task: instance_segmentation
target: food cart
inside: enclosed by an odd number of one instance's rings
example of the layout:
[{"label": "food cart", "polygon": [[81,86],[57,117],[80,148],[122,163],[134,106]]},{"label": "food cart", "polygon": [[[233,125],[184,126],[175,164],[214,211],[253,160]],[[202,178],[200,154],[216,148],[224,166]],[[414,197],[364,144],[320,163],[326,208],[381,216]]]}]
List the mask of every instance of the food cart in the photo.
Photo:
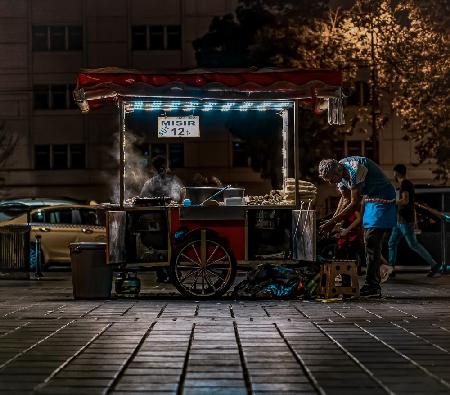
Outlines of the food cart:
[{"label": "food cart", "polygon": [[[118,136],[119,187],[118,200],[109,207],[107,215],[107,262],[125,268],[133,265],[170,267],[171,279],[178,290],[186,296],[205,298],[223,295],[233,284],[238,266],[243,267],[253,263],[268,262],[284,264],[315,260],[315,213],[313,209],[314,187],[299,180],[299,161],[298,152],[299,138],[298,107],[306,105],[316,112],[328,111],[329,124],[340,124],[344,123],[342,106],[341,73],[329,70],[266,69],[231,70],[195,70],[177,73],[141,73],[135,71],[109,68],[83,71],[79,74],[74,96],[82,112],[86,113],[109,101],[116,103],[120,117]],[[132,169],[127,166],[127,150],[131,143],[129,135],[137,123],[145,123],[147,131],[157,139],[176,139],[194,141],[203,133],[202,120],[205,115],[220,118],[221,114],[245,114],[249,117],[265,111],[279,120],[282,188],[259,196],[248,196],[244,188],[229,183],[223,187],[185,187],[183,200],[175,203],[164,197],[149,199],[133,197],[129,191]]]}]

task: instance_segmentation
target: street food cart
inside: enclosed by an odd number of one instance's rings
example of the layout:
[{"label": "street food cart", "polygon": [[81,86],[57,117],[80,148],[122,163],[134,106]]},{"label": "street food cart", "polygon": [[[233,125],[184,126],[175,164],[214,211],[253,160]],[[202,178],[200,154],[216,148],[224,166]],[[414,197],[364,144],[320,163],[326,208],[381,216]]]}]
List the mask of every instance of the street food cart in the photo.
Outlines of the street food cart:
[{"label": "street food cart", "polygon": [[[120,124],[118,132],[118,200],[109,207],[107,215],[107,262],[125,268],[132,265],[170,267],[171,279],[178,290],[185,295],[198,298],[205,298],[223,295],[232,286],[238,267],[261,262],[284,264],[315,260],[315,213],[313,209],[314,186],[299,180],[299,137],[298,106],[307,106],[317,113],[327,111],[329,124],[343,124],[341,72],[326,70],[266,69],[226,70],[195,70],[177,73],[141,73],[135,71],[109,68],[83,71],[79,74],[74,97],[82,112],[86,113],[112,100],[119,108]],[[223,187],[185,187],[182,201],[175,202],[163,196],[150,199],[132,196],[130,188],[133,169],[127,166],[129,147],[133,140],[129,135],[139,122],[148,125],[143,129],[157,139],[175,139],[195,141],[203,134],[202,120],[206,115],[219,118],[223,114],[245,114],[249,117],[265,111],[279,119],[282,187],[259,196],[250,196],[243,188],[230,183]]]}]

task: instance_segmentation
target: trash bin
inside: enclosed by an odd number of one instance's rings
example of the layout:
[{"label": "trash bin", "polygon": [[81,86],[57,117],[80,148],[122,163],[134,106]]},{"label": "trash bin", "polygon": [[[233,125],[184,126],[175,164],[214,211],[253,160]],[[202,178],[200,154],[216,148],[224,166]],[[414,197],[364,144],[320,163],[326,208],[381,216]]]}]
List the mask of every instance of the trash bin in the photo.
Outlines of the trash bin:
[{"label": "trash bin", "polygon": [[75,299],[91,299],[110,298],[111,296],[113,271],[112,266],[106,264],[106,243],[96,242],[78,242],[70,244],[71,265],[72,273],[73,294]]}]

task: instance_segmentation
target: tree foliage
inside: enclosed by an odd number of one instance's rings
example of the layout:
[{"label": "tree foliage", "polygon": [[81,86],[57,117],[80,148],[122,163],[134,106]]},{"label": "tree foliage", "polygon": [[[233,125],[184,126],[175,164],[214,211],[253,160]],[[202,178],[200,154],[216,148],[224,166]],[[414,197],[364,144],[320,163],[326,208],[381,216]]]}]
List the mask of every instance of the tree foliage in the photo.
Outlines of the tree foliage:
[{"label": "tree foliage", "polygon": [[[450,168],[450,102],[449,98],[450,70],[450,22],[449,18],[450,2],[442,0],[410,0],[406,1],[392,0],[358,0],[347,18],[359,32],[366,30],[367,34],[359,42],[359,47],[364,49],[361,59],[371,63],[371,58],[366,55],[370,41],[369,32],[374,30],[375,50],[374,63],[377,73],[378,95],[386,97],[395,115],[401,118],[405,139],[413,140],[420,160],[433,159],[437,162],[436,176],[446,182]],[[380,108],[381,116],[385,110]]]},{"label": "tree foliage", "polygon": [[[442,181],[448,178],[450,166],[450,119],[449,115],[450,33],[450,3],[446,0],[355,0],[341,1],[339,6],[332,6],[330,1],[241,0],[234,16],[215,18],[208,33],[194,43],[199,65],[204,67],[251,66],[282,66],[304,68],[340,68],[344,73],[344,78],[349,88],[353,87],[360,70],[366,68],[370,71],[371,99],[368,105],[359,107],[353,112],[347,111],[347,127],[340,131],[349,132],[358,125],[370,125],[371,117],[376,121],[376,131],[385,125],[392,113],[401,118],[405,138],[414,141],[420,160],[433,159],[437,162],[437,175]],[[313,117],[304,119],[304,124],[309,125],[307,140],[317,158],[326,154],[336,137],[336,128],[333,132],[322,121]],[[366,126],[368,134],[371,128]]]}]

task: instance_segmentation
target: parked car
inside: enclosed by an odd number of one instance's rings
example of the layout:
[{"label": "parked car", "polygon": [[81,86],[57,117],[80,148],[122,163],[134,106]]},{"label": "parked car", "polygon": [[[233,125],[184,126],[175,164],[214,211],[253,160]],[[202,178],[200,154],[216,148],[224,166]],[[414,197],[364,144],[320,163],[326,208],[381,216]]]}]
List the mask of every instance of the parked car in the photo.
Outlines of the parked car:
[{"label": "parked car", "polygon": [[41,235],[41,247],[42,267],[46,268],[55,263],[70,263],[70,257],[69,244],[75,242],[84,242],[93,241],[106,242],[105,211],[102,207],[97,206],[70,204],[62,204],[33,207],[25,204],[26,203],[16,203],[8,205],[0,205],[0,226],[19,224],[31,224],[31,232],[30,258],[32,266],[35,260],[35,237]]},{"label": "parked car", "polygon": [[31,207],[41,207],[53,205],[66,204],[82,204],[83,201],[70,198],[58,198],[36,197],[20,197],[18,198],[8,198],[0,200],[0,207],[2,207],[16,204],[20,204],[25,205]]}]

